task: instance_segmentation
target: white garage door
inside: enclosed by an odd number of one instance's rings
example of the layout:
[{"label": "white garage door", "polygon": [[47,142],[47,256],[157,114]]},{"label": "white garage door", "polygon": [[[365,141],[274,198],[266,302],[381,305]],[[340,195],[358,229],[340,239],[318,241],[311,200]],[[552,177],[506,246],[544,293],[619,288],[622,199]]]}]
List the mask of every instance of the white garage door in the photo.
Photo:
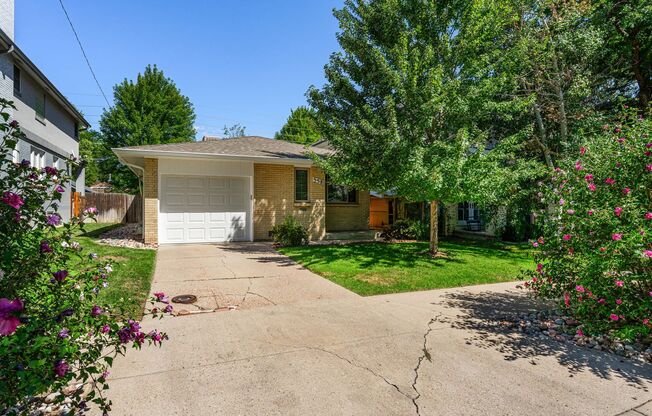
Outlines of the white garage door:
[{"label": "white garage door", "polygon": [[249,189],[249,178],[241,177],[173,176],[169,175],[162,175],[161,182],[159,242],[164,243],[187,243],[210,242],[242,241],[249,239],[249,218],[250,212]]}]

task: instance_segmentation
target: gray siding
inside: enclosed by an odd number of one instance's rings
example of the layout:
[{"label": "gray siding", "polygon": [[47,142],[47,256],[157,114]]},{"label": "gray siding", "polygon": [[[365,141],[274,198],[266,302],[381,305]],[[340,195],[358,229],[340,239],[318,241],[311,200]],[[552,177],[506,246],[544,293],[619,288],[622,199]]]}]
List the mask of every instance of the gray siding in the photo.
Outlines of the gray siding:
[{"label": "gray siding", "polygon": [[[35,106],[37,98],[42,97],[44,90],[18,62],[18,65],[21,69],[21,89],[20,94],[14,93],[14,59],[12,55],[4,54],[0,56],[0,97],[13,101],[16,109],[12,111],[12,118],[18,121],[25,135],[24,139],[18,143],[19,159],[29,160],[32,147],[37,148],[45,152],[45,163],[48,167],[52,165],[55,156],[63,160],[71,155],[79,156],[79,145],[75,135],[76,121],[69,112],[49,95],[46,92],[45,105],[45,118],[43,122],[36,118]],[[71,212],[71,189],[74,185],[79,193],[84,193],[84,172],[82,171],[73,184],[68,184],[60,204],[59,213],[64,220],[69,220]]]}]

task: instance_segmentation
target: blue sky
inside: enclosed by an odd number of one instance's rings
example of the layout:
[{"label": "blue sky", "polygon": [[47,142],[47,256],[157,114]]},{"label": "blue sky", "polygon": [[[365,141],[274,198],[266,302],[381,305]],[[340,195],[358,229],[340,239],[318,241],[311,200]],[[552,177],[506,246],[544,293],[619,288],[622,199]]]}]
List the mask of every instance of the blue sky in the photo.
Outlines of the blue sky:
[{"label": "blue sky", "polygon": [[[271,137],[283,125],[291,109],[306,104],[305,93],[310,84],[319,85],[323,84],[323,67],[331,53],[339,48],[335,37],[338,27],[332,13],[333,7],[341,7],[341,0],[317,0],[183,1],[179,0],[137,1],[112,0],[105,1],[63,0],[104,91],[112,101],[112,87],[126,78],[133,79],[148,64],[155,64],[171,78],[196,107],[198,136],[221,133],[223,125],[239,123],[245,126],[247,134]],[[106,105],[94,82],[60,6],[58,0],[16,0],[15,41],[70,101],[81,109],[95,129]]]}]

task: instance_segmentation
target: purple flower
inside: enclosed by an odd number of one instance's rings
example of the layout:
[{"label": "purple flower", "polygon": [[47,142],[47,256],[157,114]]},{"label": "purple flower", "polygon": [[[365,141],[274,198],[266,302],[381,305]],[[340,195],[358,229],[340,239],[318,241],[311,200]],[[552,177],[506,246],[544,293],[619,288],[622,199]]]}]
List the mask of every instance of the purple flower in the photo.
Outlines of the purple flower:
[{"label": "purple flower", "polygon": [[68,338],[70,336],[70,332],[69,329],[65,328],[64,328],[60,330],[58,334],[58,337],[62,339]]},{"label": "purple flower", "polygon": [[12,120],[9,124],[11,128],[16,128],[20,125],[19,124],[17,120]]},{"label": "purple flower", "polygon": [[92,307],[91,311],[91,315],[92,317],[96,317],[102,314],[103,312],[102,308],[100,308],[100,307],[96,305]]},{"label": "purple flower", "polygon": [[169,298],[162,292],[155,292],[154,295],[157,300],[158,301],[164,303],[169,303]]},{"label": "purple flower", "polygon": [[55,188],[55,192],[60,193],[64,193],[65,191],[65,190],[61,185],[57,185]]},{"label": "purple flower", "polygon": [[40,243],[40,252],[43,253],[52,253],[53,251],[49,244],[46,240],[42,240]]},{"label": "purple flower", "polygon": [[87,207],[83,212],[88,215],[93,215],[97,214],[98,211],[96,207]]},{"label": "purple flower", "polygon": [[8,205],[17,210],[24,204],[24,200],[17,194],[12,192],[6,191],[3,195],[2,202]]},{"label": "purple flower", "polygon": [[160,345],[163,338],[163,334],[162,334],[156,330],[152,330],[148,335],[148,336],[156,346],[157,342]]},{"label": "purple flower", "polygon": [[110,328],[108,324],[106,324],[101,327],[100,332],[105,334],[109,332],[110,330]]},{"label": "purple flower", "polygon": [[18,299],[15,299],[11,301],[6,298],[0,298],[0,336],[7,336],[13,334],[18,326],[20,325],[20,319],[14,315],[24,310],[24,306],[22,300]]},{"label": "purple flower", "polygon": [[54,370],[57,377],[62,377],[66,375],[69,371],[70,370],[70,366],[64,361],[66,360],[60,360],[55,363]]},{"label": "purple flower", "polygon": [[53,226],[58,226],[61,222],[61,217],[57,214],[52,214],[47,216],[47,224]]},{"label": "purple flower", "polygon": [[47,165],[44,169],[44,172],[49,175],[51,176],[55,176],[58,174],[58,170],[56,168],[48,166]]},{"label": "purple flower", "polygon": [[169,304],[162,310],[166,313],[171,313],[173,310],[173,306]]},{"label": "purple flower", "polygon": [[24,159],[20,162],[20,167],[24,168],[28,168],[30,166],[30,162],[28,160]]},{"label": "purple flower", "polygon": [[614,210],[614,215],[618,217],[620,217],[622,213],[623,209],[622,207],[616,207]]},{"label": "purple flower", "polygon": [[66,278],[69,274],[70,273],[66,270],[58,270],[58,271],[53,273],[53,276],[56,281],[61,282],[66,279]]}]

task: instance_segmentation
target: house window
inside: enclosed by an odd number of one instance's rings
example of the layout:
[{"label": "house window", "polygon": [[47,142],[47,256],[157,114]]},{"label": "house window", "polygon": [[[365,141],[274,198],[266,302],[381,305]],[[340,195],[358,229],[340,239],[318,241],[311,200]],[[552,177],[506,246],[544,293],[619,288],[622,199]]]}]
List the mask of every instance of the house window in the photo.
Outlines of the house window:
[{"label": "house window", "polygon": [[308,169],[295,169],[295,201],[308,201]]},{"label": "house window", "polygon": [[480,218],[480,211],[478,207],[472,202],[458,203],[458,221],[478,221]]},{"label": "house window", "polygon": [[327,203],[357,203],[357,192],[355,189],[342,185],[331,184],[327,177]]},{"label": "house window", "polygon": [[32,167],[39,168],[44,168],[45,166],[45,153],[43,150],[33,147],[31,148],[30,157],[30,163]]},{"label": "house window", "polygon": [[13,82],[14,92],[18,95],[20,96],[21,90],[21,73],[20,68],[15,65],[14,66],[14,77]]},{"label": "house window", "polygon": [[74,125],[74,138],[78,140],[79,140],[79,123],[75,122]]},{"label": "house window", "polygon": [[46,95],[47,94],[43,93],[41,94],[37,94],[35,102],[35,109],[36,119],[42,122],[45,122],[46,100]]}]

